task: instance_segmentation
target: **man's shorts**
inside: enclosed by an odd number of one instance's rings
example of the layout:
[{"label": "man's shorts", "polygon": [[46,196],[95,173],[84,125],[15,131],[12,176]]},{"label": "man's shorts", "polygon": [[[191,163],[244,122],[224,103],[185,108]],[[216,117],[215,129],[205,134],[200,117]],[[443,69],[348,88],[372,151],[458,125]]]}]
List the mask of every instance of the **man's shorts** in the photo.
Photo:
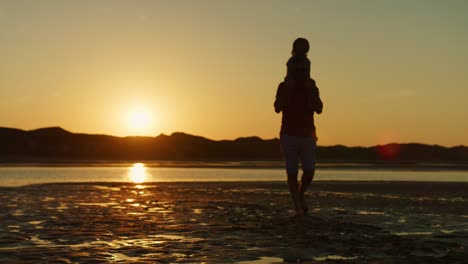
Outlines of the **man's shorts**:
[{"label": "man's shorts", "polygon": [[279,136],[280,138],[281,151],[285,161],[286,165],[287,175],[297,175],[299,166],[299,159],[302,166],[302,171],[311,171],[315,169],[316,149],[316,139],[312,137],[303,137],[291,136],[283,134]]}]

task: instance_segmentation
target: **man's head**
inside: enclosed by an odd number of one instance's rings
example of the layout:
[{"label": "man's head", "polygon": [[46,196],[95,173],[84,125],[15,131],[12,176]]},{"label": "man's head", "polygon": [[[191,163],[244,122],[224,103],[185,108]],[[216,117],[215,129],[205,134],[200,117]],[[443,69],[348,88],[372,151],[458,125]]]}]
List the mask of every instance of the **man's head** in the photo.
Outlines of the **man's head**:
[{"label": "man's head", "polygon": [[293,43],[292,55],[296,55],[302,56],[306,55],[309,50],[309,42],[304,38],[297,38]]}]

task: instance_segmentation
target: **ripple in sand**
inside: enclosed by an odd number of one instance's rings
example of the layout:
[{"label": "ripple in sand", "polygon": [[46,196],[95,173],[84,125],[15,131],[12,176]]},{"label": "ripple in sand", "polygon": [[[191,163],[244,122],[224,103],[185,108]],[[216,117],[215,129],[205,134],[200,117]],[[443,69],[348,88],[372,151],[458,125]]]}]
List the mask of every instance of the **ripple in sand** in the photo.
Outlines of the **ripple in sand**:
[{"label": "ripple in sand", "polygon": [[117,205],[119,204],[114,202],[111,202],[107,203],[76,203],[76,204],[84,206],[97,206],[106,207],[110,205]]},{"label": "ripple in sand", "polygon": [[404,236],[419,235],[430,235],[434,233],[432,232],[394,232],[396,233],[392,233],[392,234],[400,236]]},{"label": "ripple in sand", "polygon": [[70,254],[72,255],[70,256],[75,257],[89,257],[91,254],[87,252],[75,252]]},{"label": "ripple in sand", "polygon": [[9,232],[12,233],[17,233],[21,231],[19,230],[21,227],[17,225],[8,225],[7,227],[9,228]]},{"label": "ripple in sand", "polygon": [[42,223],[43,222],[45,221],[30,221],[26,223],[33,225],[38,225]]},{"label": "ripple in sand", "polygon": [[151,235],[148,237],[161,238],[162,238],[170,240],[178,240],[181,242],[197,242],[205,240],[202,238],[187,237],[175,235],[168,235],[162,234],[160,235]]},{"label": "ripple in sand", "polygon": [[49,241],[40,239],[37,235],[36,236],[32,236],[30,239],[30,241],[34,243],[35,245],[40,246],[56,246],[55,244]]},{"label": "ripple in sand", "polygon": [[357,257],[356,256],[352,257],[347,257],[336,255],[327,255],[329,256],[320,257],[316,257],[313,259],[318,261],[335,260],[350,260],[357,259]]},{"label": "ripple in sand", "polygon": [[116,261],[125,261],[134,260],[138,260],[138,258],[132,257],[130,257],[121,253],[113,253],[112,256],[113,254],[113,259]]},{"label": "ripple in sand", "polygon": [[11,215],[16,216],[22,216],[23,215],[23,211],[21,210],[15,210],[13,214]]},{"label": "ripple in sand", "polygon": [[247,248],[248,251],[252,251],[261,250],[261,248],[259,247],[251,247]]},{"label": "ripple in sand", "polygon": [[358,211],[357,214],[362,215],[384,215],[384,212],[367,211]]},{"label": "ripple in sand", "polygon": [[333,211],[340,212],[345,212],[347,211],[343,208],[335,207],[331,209],[335,210]]},{"label": "ripple in sand", "polygon": [[106,241],[104,240],[87,242],[76,244],[66,245],[74,249],[85,248],[108,247],[112,248],[117,249],[124,247],[130,247],[134,246],[143,247],[148,247],[152,245],[153,244],[160,244],[163,242],[154,241],[150,239],[123,239],[119,240],[114,240]]},{"label": "ripple in sand", "polygon": [[54,209],[60,210],[64,210],[69,208],[68,207],[66,204],[60,203],[60,205]]},{"label": "ripple in sand", "polygon": [[120,187],[115,187],[101,186],[97,185],[92,187],[94,187],[94,188],[102,190],[118,191],[122,190],[121,189]]},{"label": "ripple in sand", "polygon": [[282,263],[285,261],[281,258],[275,257],[260,257],[260,259],[251,261],[246,261],[236,262],[239,264],[256,264],[273,263]]},{"label": "ripple in sand", "polygon": [[186,238],[182,236],[172,235],[150,235],[150,237],[154,237],[165,238],[173,240],[181,240]]},{"label": "ripple in sand", "polygon": [[464,202],[465,200],[465,199],[461,197],[447,198],[443,197],[439,197],[421,196],[423,197],[418,197],[412,198],[412,200],[421,201],[433,201],[450,202]]},{"label": "ripple in sand", "polygon": [[46,197],[42,199],[42,202],[46,202],[53,201],[57,198],[51,197]]},{"label": "ripple in sand", "polygon": [[153,207],[155,208],[150,208],[146,211],[150,213],[156,213],[154,212],[160,213],[167,214],[165,213],[170,213],[174,212],[172,210],[161,207]]},{"label": "ripple in sand", "polygon": [[135,212],[128,212],[127,215],[145,215],[145,213]]},{"label": "ripple in sand", "polygon": [[439,231],[445,234],[450,234],[456,232],[456,230],[441,230]]}]

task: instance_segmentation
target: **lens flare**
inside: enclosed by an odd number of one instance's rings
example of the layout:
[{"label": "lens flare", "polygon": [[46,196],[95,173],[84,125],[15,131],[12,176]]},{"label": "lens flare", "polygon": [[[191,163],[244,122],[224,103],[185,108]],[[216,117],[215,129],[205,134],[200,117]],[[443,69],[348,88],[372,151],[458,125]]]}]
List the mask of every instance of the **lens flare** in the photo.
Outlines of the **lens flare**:
[{"label": "lens flare", "polygon": [[380,158],[386,160],[394,160],[398,158],[401,150],[401,148],[399,144],[393,143],[394,144],[380,145],[375,148]]}]

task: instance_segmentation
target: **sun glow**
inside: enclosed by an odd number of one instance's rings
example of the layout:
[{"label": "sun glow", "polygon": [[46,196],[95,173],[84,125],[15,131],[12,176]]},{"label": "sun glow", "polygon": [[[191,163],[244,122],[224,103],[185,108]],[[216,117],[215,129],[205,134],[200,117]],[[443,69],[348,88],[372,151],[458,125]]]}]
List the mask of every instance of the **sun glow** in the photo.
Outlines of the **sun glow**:
[{"label": "sun glow", "polygon": [[145,165],[142,163],[136,163],[131,167],[129,167],[128,178],[134,183],[142,183],[146,181],[149,176],[149,174],[147,173]]},{"label": "sun glow", "polygon": [[147,110],[143,108],[138,108],[130,111],[127,115],[127,124],[132,133],[141,134],[145,134],[149,133],[152,128],[153,120],[151,113]]}]

